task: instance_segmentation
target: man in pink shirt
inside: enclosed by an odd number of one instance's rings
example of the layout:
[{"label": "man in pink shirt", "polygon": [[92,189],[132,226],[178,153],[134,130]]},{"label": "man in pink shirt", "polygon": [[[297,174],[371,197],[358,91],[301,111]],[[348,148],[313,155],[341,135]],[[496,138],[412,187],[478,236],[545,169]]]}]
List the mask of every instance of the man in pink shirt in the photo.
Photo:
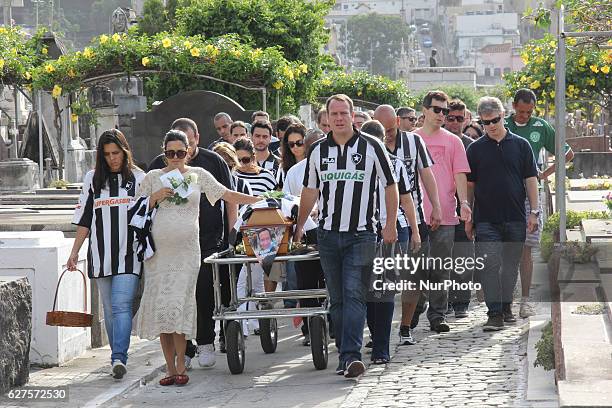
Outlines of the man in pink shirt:
[{"label": "man in pink shirt", "polygon": [[[434,161],[432,168],[438,189],[439,200],[442,214],[442,220],[439,226],[431,226],[429,238],[430,244],[430,258],[434,260],[434,267],[429,270],[429,285],[441,284],[450,279],[450,269],[444,268],[452,256],[455,226],[459,223],[459,218],[456,213],[457,204],[455,194],[457,194],[461,203],[461,219],[468,222],[471,218],[471,209],[467,200],[467,180],[466,175],[470,170],[464,146],[460,138],[448,131],[442,128],[448,111],[448,97],[443,91],[429,91],[424,98],[422,110],[424,118],[423,127],[415,131],[423,140]],[[427,314],[431,330],[438,332],[446,332],[450,330],[444,316],[448,306],[448,290],[440,289],[433,290],[429,289],[429,306]],[[430,198],[425,195],[424,206],[426,220],[431,219],[432,206]]]}]

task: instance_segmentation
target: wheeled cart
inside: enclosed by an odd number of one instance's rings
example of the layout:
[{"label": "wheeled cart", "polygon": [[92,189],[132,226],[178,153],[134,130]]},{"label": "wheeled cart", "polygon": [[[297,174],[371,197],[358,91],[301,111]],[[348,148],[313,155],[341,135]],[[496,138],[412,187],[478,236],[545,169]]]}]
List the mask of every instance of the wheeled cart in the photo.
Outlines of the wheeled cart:
[{"label": "wheeled cart", "polygon": [[[208,256],[203,262],[213,265],[214,298],[215,304],[213,319],[221,321],[224,326],[228,367],[233,375],[243,373],[246,358],[244,336],[240,321],[247,319],[258,319],[260,327],[260,340],[263,351],[268,354],[276,352],[278,331],[277,318],[285,318],[302,317],[308,319],[312,357],[314,365],[319,370],[326,369],[328,361],[328,328],[327,324],[328,304],[328,295],[326,289],[293,290],[257,293],[253,293],[251,264],[258,262],[257,258],[234,254],[230,249]],[[293,308],[266,308],[271,301],[289,299],[305,299],[308,298],[324,298],[323,304],[319,307]],[[231,297],[229,306],[224,306],[222,302],[221,293],[220,265],[229,265],[229,276]],[[277,256],[273,262],[294,262],[319,260],[318,251],[302,255],[291,255]],[[243,264],[247,273],[246,283],[247,287],[247,296],[243,298],[237,298],[237,274]],[[258,310],[250,310],[242,311],[238,310],[240,305],[247,301],[259,302]]]}]

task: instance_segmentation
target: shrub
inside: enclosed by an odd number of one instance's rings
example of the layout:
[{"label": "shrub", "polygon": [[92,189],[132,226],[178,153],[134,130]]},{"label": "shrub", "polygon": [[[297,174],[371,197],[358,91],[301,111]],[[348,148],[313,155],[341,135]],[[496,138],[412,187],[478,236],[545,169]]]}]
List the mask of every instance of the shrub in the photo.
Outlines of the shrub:
[{"label": "shrub", "polygon": [[555,367],[554,340],[552,326],[552,322],[549,321],[542,331],[541,339],[535,344],[535,348],[537,352],[537,356],[534,362],[534,367],[542,366],[545,371],[553,370]]}]

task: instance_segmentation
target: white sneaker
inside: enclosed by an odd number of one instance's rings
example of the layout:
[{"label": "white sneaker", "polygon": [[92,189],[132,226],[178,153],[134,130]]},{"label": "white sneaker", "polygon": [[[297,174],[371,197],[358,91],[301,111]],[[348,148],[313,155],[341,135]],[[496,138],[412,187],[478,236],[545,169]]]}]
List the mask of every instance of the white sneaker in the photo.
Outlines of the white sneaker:
[{"label": "white sneaker", "polygon": [[216,356],[213,343],[206,345],[197,345],[198,359],[198,363],[200,367],[211,367],[215,365],[216,361]]},{"label": "white sneaker", "polygon": [[119,360],[115,360],[112,364],[112,372],[111,374],[114,379],[119,380],[123,378],[123,377],[127,372],[126,366],[120,361]]},{"label": "white sneaker", "polygon": [[519,315],[522,318],[527,318],[536,314],[535,311],[534,305],[526,299],[522,299],[520,304],[520,308]]},{"label": "white sneaker", "polygon": [[192,358],[186,355],[184,356],[185,368],[187,370],[191,370],[192,368]]}]

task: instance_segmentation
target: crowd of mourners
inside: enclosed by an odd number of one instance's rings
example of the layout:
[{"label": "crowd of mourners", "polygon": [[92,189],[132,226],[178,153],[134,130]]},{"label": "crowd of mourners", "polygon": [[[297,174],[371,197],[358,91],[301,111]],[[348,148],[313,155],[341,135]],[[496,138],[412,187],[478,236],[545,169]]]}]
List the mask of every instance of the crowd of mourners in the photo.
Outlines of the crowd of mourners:
[{"label": "crowd of mourners", "polygon": [[[235,223],[240,206],[257,203],[265,192],[277,190],[301,198],[292,242],[306,240],[318,248],[320,261],[274,263],[269,275],[254,263],[252,274],[254,292],[285,290],[327,288],[329,300],[329,329],[338,351],[337,374],[354,379],[366,371],[361,348],[368,350],[373,364],[388,364],[395,299],[401,300],[400,346],[418,345],[413,332],[424,312],[431,330],[440,334],[453,329],[446,317],[467,318],[471,299],[479,295],[489,309],[483,331],[499,330],[521,318],[535,314],[529,295],[533,265],[531,249],[538,244],[542,221],[538,184],[556,170],[542,158],[542,150],[555,155],[555,131],[545,120],[533,116],[536,100],[534,92],[523,88],[515,94],[510,115],[496,97],[481,97],[473,114],[461,100],[449,98],[443,91],[428,91],[419,107],[378,106],[374,111],[358,110],[347,95],[332,95],[316,114],[316,125],[309,129],[295,116],[289,114],[271,122],[268,112],[254,112],[249,123],[233,120],[228,113],[220,112],[213,119],[218,138],[206,148],[201,147],[198,125],[190,118],[177,118],[163,138],[161,153],[143,170],[136,166],[127,140],[118,129],[106,130],[98,140],[95,169],[86,174],[81,195],[73,218],[78,230],[67,267],[77,269],[80,247],[88,241],[87,272],[100,291],[111,352],[111,373],[116,380],[125,376],[135,299],[141,296],[135,333],[150,340],[159,337],[168,368],[160,385],[186,385],[193,358],[202,367],[214,366],[217,352],[227,352],[223,325],[215,332],[212,266],[201,260],[236,244],[229,241],[229,230]],[[376,257],[399,255],[444,260],[481,259],[475,263],[420,263],[417,268],[395,267],[374,277],[391,282],[412,282],[411,290],[396,291],[373,288],[373,266]],[[240,308],[307,307],[320,304],[313,298],[261,304],[246,302]],[[221,289],[223,304],[229,305],[231,291],[228,267],[221,265]],[[186,196],[178,196],[168,179],[180,173]],[[257,320],[243,321],[244,336],[260,334]],[[240,272],[236,288],[239,297],[246,296],[246,273]],[[444,282],[478,283],[482,289],[478,295],[467,285],[444,286]],[[302,321],[303,346],[310,344],[307,318]],[[520,272],[521,299],[512,299]],[[318,227],[304,231],[308,219],[313,219]],[[566,146],[566,159],[570,161],[574,153]],[[364,327],[369,328],[369,340],[364,341]]]}]

